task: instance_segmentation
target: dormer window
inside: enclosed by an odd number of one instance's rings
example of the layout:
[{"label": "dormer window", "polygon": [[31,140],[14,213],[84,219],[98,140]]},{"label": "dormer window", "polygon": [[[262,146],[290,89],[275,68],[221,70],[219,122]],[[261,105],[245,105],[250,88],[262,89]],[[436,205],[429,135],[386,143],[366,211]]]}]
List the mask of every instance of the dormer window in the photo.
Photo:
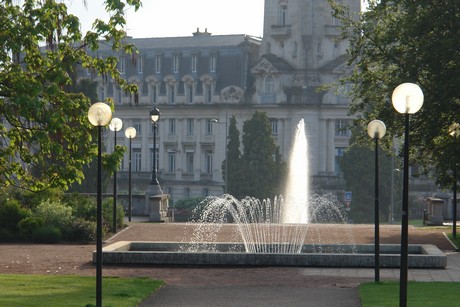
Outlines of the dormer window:
[{"label": "dormer window", "polygon": [[143,57],[139,56],[137,60],[137,68],[138,74],[143,74],[143,69],[144,61]]},{"label": "dormer window", "polygon": [[173,58],[173,73],[179,73],[179,56],[175,55]]},{"label": "dormer window", "polygon": [[198,56],[196,55],[192,55],[191,60],[191,71],[192,73],[196,73],[197,72],[198,60]]},{"label": "dormer window", "polygon": [[274,81],[272,76],[267,76],[265,80],[265,94],[269,94],[270,95],[274,94]]},{"label": "dormer window", "polygon": [[154,61],[155,66],[154,69],[155,67],[155,72],[156,74],[160,74],[161,72],[161,66],[162,60],[161,62],[161,57],[160,55],[156,55],[155,58],[155,63]]},{"label": "dormer window", "polygon": [[216,57],[217,56],[213,55],[210,57],[209,68],[210,72],[213,73],[211,72],[216,72]]}]

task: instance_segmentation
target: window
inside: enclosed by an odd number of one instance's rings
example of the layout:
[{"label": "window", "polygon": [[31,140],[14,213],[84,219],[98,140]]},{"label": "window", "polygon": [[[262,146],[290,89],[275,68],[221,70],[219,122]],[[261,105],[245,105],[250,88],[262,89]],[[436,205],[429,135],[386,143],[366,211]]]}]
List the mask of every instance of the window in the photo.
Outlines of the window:
[{"label": "window", "polygon": [[278,120],[276,119],[270,119],[272,135],[278,135]]},{"label": "window", "polygon": [[198,60],[198,56],[196,55],[192,55],[191,62],[191,71],[192,73],[196,73],[197,72]]},{"label": "window", "polygon": [[186,187],[184,189],[184,196],[186,197],[190,197],[190,188]]},{"label": "window", "polygon": [[187,119],[187,128],[186,126],[187,135],[192,136],[190,135],[194,135],[194,120],[192,119]]},{"label": "window", "polygon": [[133,126],[136,130],[136,135],[139,136],[142,134],[142,124],[141,120],[137,119],[133,120]]},{"label": "window", "polygon": [[193,88],[192,84],[186,84],[185,89],[187,98],[187,102],[189,103],[193,103]]},{"label": "window", "polygon": [[169,86],[168,84],[168,102],[170,103],[174,103],[175,99],[175,86],[174,84],[170,84]]},{"label": "window", "polygon": [[135,148],[134,147],[133,152],[132,168],[134,172],[140,172],[141,170],[141,149],[139,148]]},{"label": "window", "polygon": [[343,136],[345,137],[349,135],[348,122],[348,120],[342,119],[339,119],[335,120],[335,135],[338,136]]},{"label": "window", "polygon": [[268,94],[274,94],[274,81],[272,76],[267,76],[265,82],[265,93]]},{"label": "window", "polygon": [[173,73],[179,73],[179,63],[180,59],[179,56],[175,55],[173,58]]},{"label": "window", "polygon": [[216,72],[216,56],[214,55],[213,54],[210,58],[209,66],[209,70],[211,73]]},{"label": "window", "polygon": [[204,85],[205,101],[207,103],[211,103],[212,101],[212,89],[211,84],[206,84]]},{"label": "window", "polygon": [[174,173],[175,171],[175,152],[169,152],[168,155],[168,172],[170,173]]},{"label": "window", "polygon": [[206,174],[212,174],[212,151],[210,150],[205,150],[205,170],[204,170]]},{"label": "window", "polygon": [[155,104],[157,103],[157,86],[155,85],[151,87],[151,102]]},{"label": "window", "polygon": [[161,72],[161,65],[162,61],[161,60],[161,56],[157,55],[156,57],[155,55],[155,72],[156,74],[160,74]]},{"label": "window", "polygon": [[287,23],[287,6],[286,4],[282,4],[281,6],[280,4],[280,8],[279,23],[280,25],[285,26]]},{"label": "window", "polygon": [[203,196],[209,196],[209,189],[207,188],[203,188],[203,193],[202,191]]},{"label": "window", "polygon": [[137,68],[138,74],[143,74],[144,58],[140,56],[139,56],[137,60]]},{"label": "window", "polygon": [[118,66],[120,73],[123,74],[125,73],[125,59],[124,57],[120,57],[119,59]]},{"label": "window", "polygon": [[175,135],[176,133],[176,123],[175,119],[169,119],[169,132],[168,130],[169,135]]},{"label": "window", "polygon": [[212,130],[213,126],[213,123],[211,119],[207,119],[206,122],[206,135],[212,135],[213,129]]},{"label": "window", "polygon": [[187,152],[186,155],[186,172],[189,173],[193,173],[193,167],[194,153],[192,152]]},{"label": "window", "polygon": [[336,151],[335,156],[335,173],[337,176],[341,175],[340,162],[343,156],[346,149],[346,148],[339,147],[334,151]]},{"label": "window", "polygon": [[298,48],[297,42],[293,42],[292,51],[292,56],[293,58],[297,58]]}]

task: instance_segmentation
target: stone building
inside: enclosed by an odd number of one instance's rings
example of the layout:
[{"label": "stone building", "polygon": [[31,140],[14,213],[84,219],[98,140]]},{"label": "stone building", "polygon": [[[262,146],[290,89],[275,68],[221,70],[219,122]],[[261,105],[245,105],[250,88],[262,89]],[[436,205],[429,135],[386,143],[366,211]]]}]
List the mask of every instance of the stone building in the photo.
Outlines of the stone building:
[{"label": "stone building", "polygon": [[[332,17],[330,8],[326,0],[266,0],[263,39],[243,35],[213,35],[206,30],[202,32],[198,30],[189,37],[151,38],[126,38],[130,42],[134,43],[139,51],[137,55],[116,54],[119,60],[119,68],[129,82],[138,84],[140,94],[126,96],[116,85],[82,70],[80,77],[93,79],[99,82],[98,93],[100,100],[113,96],[115,103],[115,116],[123,119],[123,130],[131,125],[137,129],[137,136],[132,141],[132,168],[134,193],[145,193],[151,177],[154,151],[157,159],[159,181],[164,193],[170,194],[173,200],[204,195],[221,195],[224,190],[221,165],[225,158],[228,123],[231,116],[236,116],[239,130],[255,111],[266,112],[271,122],[273,138],[280,147],[281,154],[287,159],[295,129],[300,120],[304,119],[308,137],[310,160],[310,172],[316,189],[340,190],[340,173],[338,162],[349,141],[348,121],[348,101],[345,95],[332,91],[318,91],[319,86],[337,81],[346,71],[346,55],[347,41],[341,40],[338,21]],[[153,148],[153,136],[149,113],[155,106],[161,111],[155,152]],[[126,155],[118,179],[120,192],[127,190],[128,155]],[[107,129],[105,136],[106,147],[109,152],[113,149],[113,133]],[[360,11],[360,0],[344,0],[354,12]],[[117,144],[129,145],[123,133],[117,133]],[[109,48],[102,46],[98,56],[114,55]]]}]

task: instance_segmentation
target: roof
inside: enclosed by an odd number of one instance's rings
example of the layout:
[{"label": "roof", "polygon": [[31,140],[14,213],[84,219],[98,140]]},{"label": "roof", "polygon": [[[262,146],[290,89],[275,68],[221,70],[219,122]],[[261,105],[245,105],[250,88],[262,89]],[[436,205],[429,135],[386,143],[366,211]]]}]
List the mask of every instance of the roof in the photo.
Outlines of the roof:
[{"label": "roof", "polygon": [[[150,48],[161,49],[170,49],[191,48],[216,47],[237,46],[248,41],[254,44],[260,44],[261,40],[262,39],[243,34],[234,34],[232,35],[199,35],[187,37],[171,37],[149,38],[133,38],[129,37],[126,39],[126,43],[134,43],[138,49],[146,49]],[[101,44],[101,50],[110,49],[107,45]]]},{"label": "roof", "polygon": [[269,54],[265,54],[261,57],[267,59],[275,68],[282,72],[287,71],[292,71],[294,68],[286,61],[282,58],[275,55],[275,54],[267,53]]}]

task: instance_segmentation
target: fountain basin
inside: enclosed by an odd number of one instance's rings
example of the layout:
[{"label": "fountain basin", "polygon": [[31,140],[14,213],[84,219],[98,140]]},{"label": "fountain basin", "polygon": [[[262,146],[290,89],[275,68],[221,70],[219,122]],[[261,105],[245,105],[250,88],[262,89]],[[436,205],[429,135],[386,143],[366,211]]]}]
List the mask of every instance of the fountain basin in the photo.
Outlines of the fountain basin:
[{"label": "fountain basin", "polygon": [[[302,248],[302,252],[297,254],[265,253],[245,253],[243,244],[237,243],[212,243],[213,251],[205,252],[188,252],[188,246],[192,247],[193,243],[171,242],[148,242],[120,241],[103,248],[103,264],[174,265],[246,266],[288,266],[311,267],[374,267],[374,244],[357,245],[347,244],[305,244]],[[417,245],[409,244],[408,268],[445,268],[447,264],[447,256],[434,245]],[[394,244],[381,244],[380,249],[380,268],[395,268],[400,266],[400,245]],[[96,252],[93,252],[93,262],[96,262]],[[267,248],[274,248],[271,243]]]}]

